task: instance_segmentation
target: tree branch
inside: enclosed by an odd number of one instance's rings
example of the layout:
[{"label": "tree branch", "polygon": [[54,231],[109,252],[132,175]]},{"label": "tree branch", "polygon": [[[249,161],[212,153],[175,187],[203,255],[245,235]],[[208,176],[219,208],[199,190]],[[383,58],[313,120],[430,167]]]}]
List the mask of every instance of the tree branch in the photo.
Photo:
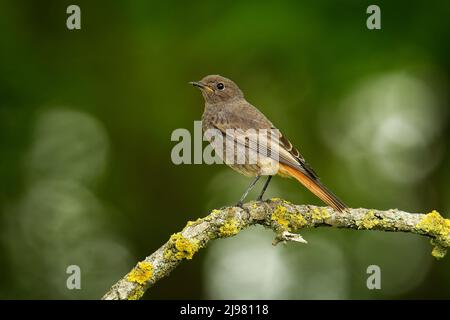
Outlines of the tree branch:
[{"label": "tree branch", "polygon": [[397,231],[413,233],[429,237],[433,246],[432,255],[438,259],[444,257],[450,244],[450,219],[444,219],[436,210],[426,214],[409,213],[394,209],[384,211],[372,209],[349,209],[344,213],[336,211],[329,207],[320,207],[309,205],[296,205],[283,200],[275,198],[265,202],[251,202],[244,204],[242,208],[236,207],[226,207],[213,211],[207,216],[194,221],[189,221],[181,232],[173,234],[167,242],[156,251],[139,263],[101,298],[107,300],[140,299],[147,289],[166,276],[184,260],[190,260],[196,252],[207,245],[209,241],[219,238],[232,237],[248,226],[259,224],[271,229],[275,232],[274,246],[279,242],[293,241],[307,243],[297,232],[299,229],[326,226],[363,230]]}]

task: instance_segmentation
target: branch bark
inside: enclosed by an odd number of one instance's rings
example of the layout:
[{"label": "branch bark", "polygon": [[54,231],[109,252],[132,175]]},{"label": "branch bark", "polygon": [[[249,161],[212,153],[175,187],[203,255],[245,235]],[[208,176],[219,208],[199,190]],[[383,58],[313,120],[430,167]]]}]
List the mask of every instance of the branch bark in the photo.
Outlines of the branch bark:
[{"label": "branch bark", "polygon": [[309,205],[296,205],[281,199],[275,198],[265,202],[248,202],[241,207],[227,207],[213,210],[208,216],[189,222],[181,232],[173,234],[168,241],[156,251],[137,264],[131,271],[115,284],[111,288],[101,299],[107,300],[140,299],[147,289],[166,276],[184,260],[190,260],[197,251],[207,245],[209,241],[219,238],[224,238],[236,235],[240,230],[256,224],[262,225],[273,230],[275,234],[274,245],[280,242],[292,241],[306,243],[298,231],[304,228],[320,227],[324,226],[362,230],[373,230],[407,232],[422,235],[431,239],[432,248],[432,255],[438,259],[444,257],[450,244],[450,219],[444,219],[436,210],[426,214],[409,213],[395,209],[385,211],[373,209],[349,209],[344,213],[336,211],[329,207],[320,207]]}]

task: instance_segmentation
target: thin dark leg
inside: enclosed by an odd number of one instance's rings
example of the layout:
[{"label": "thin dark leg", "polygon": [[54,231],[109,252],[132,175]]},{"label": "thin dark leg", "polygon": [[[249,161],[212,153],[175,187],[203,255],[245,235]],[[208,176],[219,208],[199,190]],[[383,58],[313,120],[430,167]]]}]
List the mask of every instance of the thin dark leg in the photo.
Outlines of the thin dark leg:
[{"label": "thin dark leg", "polygon": [[237,204],[237,206],[241,207],[244,201],[248,194],[252,189],[257,182],[259,180],[260,176],[256,176],[256,177],[250,184],[242,196]]},{"label": "thin dark leg", "polygon": [[263,196],[272,178],[272,177],[273,176],[269,175],[264,185],[260,194],[257,199],[257,201],[263,201]]}]

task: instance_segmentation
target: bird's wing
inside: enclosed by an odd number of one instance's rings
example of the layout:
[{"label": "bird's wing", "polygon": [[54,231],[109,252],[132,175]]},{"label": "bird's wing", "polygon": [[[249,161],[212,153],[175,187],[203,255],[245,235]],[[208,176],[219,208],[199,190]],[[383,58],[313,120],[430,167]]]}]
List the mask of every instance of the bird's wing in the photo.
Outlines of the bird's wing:
[{"label": "bird's wing", "polygon": [[[219,112],[213,124],[214,128],[220,131],[225,139],[231,139],[239,145],[243,146],[265,156],[267,156],[279,162],[281,172],[289,175],[295,178],[307,188],[326,203],[339,211],[343,212],[348,207],[327,188],[321,183],[317,175],[314,171],[306,162],[297,149],[293,147],[289,140],[280,133],[265,116],[254,107],[250,105],[253,110],[249,110],[248,107],[239,108],[238,112],[225,111],[225,110]],[[266,136],[259,134],[256,140],[254,136],[261,129],[265,129],[270,130],[270,134]],[[262,141],[268,150],[261,150],[260,146]],[[252,141],[257,141],[257,144],[251,143]],[[253,132],[248,129],[254,129]],[[276,157],[272,157],[275,153]]]},{"label": "bird's wing", "polygon": [[[235,141],[239,144],[243,144],[259,154],[267,155],[283,164],[287,165],[301,171],[313,179],[317,180],[318,176],[312,168],[308,164],[299,152],[285,136],[277,129],[273,125],[260,111],[248,103],[241,104],[234,110],[228,110],[231,108],[225,108],[218,112],[215,120],[213,126],[220,131],[226,137]],[[268,135],[258,134],[262,128],[268,131]],[[257,145],[250,141],[258,141]],[[263,151],[260,146],[263,146]]]},{"label": "bird's wing", "polygon": [[[300,153],[285,136],[284,137],[280,131],[279,141],[285,150],[289,152],[291,156],[295,158],[296,162],[301,165],[301,166],[312,178],[317,179],[319,178],[317,174]],[[286,163],[284,164],[290,165],[290,163]]]}]

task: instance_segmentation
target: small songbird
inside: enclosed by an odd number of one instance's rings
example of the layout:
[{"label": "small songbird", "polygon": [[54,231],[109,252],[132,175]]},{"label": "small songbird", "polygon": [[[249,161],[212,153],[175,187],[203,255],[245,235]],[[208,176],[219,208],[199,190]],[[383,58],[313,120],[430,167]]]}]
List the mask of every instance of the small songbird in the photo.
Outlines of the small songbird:
[{"label": "small songbird", "polygon": [[[268,177],[257,200],[261,200],[273,175],[279,175],[285,177],[293,177],[328,205],[341,212],[348,207],[320,182],[316,173],[306,162],[300,153],[260,111],[246,100],[243,93],[233,81],[218,75],[208,75],[199,82],[189,82],[200,89],[205,101],[205,108],[202,118],[202,126],[204,133],[208,130],[216,130],[223,136],[223,140],[215,139],[208,140],[221,158],[225,158],[225,153],[231,150],[225,146],[224,141],[230,140],[240,145],[242,148],[233,148],[233,151],[238,150],[232,161],[224,162],[243,175],[256,177],[239,200],[238,205],[241,206],[248,193],[254,186],[261,176],[268,176]],[[255,131],[263,130],[274,132],[266,141],[266,150],[262,151],[257,144],[249,143],[250,138],[255,135]],[[241,155],[245,150],[246,154],[243,162],[236,161],[237,157]],[[250,161],[252,153],[257,155],[257,161]]]}]

